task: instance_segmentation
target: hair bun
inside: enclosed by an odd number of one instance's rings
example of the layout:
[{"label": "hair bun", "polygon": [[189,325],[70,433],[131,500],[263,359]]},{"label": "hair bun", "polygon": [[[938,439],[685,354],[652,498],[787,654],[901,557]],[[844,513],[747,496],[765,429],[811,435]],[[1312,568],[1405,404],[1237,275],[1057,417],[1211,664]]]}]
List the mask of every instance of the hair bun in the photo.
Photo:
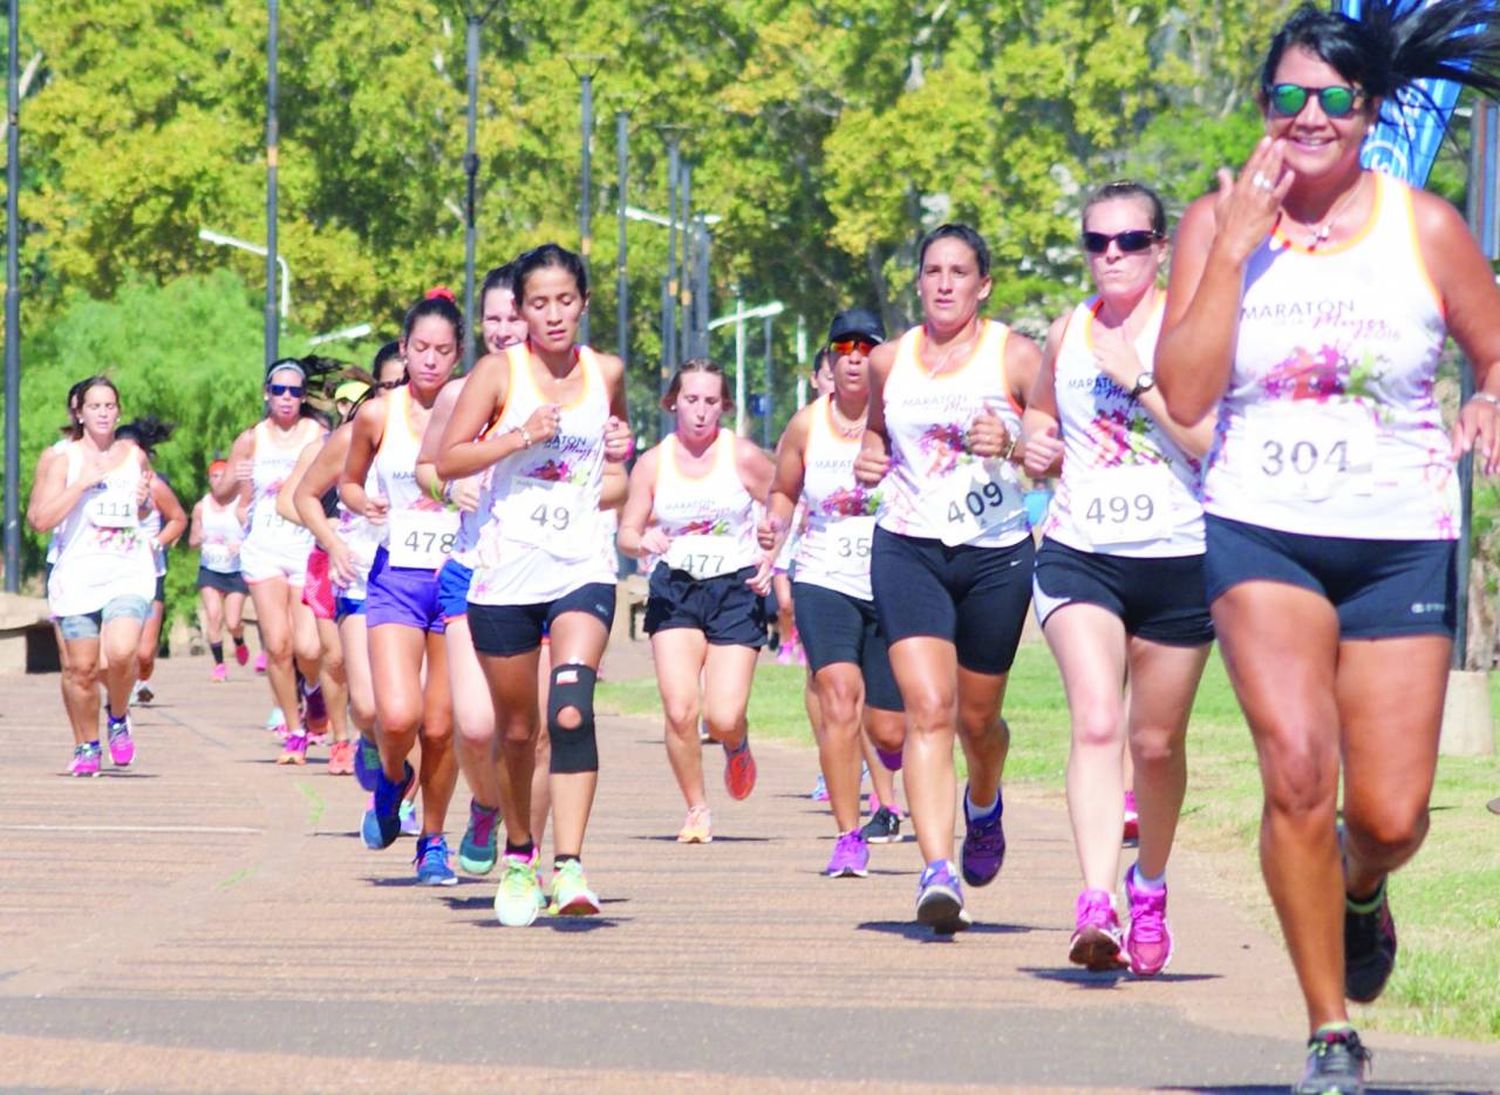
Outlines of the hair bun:
[{"label": "hair bun", "polygon": [[444,299],[452,303],[456,303],[456,297],[453,291],[445,286],[437,286],[428,290],[424,298],[428,300],[437,299]]}]

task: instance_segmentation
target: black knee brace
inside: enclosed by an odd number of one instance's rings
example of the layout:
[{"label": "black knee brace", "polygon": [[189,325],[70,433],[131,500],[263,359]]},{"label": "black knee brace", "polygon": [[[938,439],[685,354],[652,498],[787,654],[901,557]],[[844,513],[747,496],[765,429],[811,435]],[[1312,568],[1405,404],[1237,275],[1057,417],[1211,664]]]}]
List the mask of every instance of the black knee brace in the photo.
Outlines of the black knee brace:
[{"label": "black knee brace", "polygon": [[[597,675],[595,670],[583,664],[565,664],[552,668],[548,705],[548,728],[551,739],[550,772],[557,774],[597,772],[599,767],[593,702]],[[578,716],[576,726],[566,727],[559,722],[559,713],[568,708],[575,710]]]}]

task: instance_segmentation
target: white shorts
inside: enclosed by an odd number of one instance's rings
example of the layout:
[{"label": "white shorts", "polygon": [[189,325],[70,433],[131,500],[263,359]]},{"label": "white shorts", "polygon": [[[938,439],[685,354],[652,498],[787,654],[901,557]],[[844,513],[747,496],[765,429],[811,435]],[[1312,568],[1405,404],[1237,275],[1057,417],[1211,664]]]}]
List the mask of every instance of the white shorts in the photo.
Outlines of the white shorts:
[{"label": "white shorts", "polygon": [[261,541],[252,534],[246,538],[241,547],[241,573],[249,585],[279,577],[298,589],[305,584],[308,559],[313,541]]}]

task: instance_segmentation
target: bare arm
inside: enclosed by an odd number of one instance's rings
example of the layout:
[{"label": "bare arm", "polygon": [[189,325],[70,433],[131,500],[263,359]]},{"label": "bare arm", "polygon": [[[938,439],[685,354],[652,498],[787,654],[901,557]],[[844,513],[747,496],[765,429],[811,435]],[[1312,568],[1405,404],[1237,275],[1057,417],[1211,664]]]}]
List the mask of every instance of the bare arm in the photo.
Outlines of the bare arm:
[{"label": "bare arm", "polygon": [[773,478],[767,503],[767,515],[760,531],[759,545],[774,557],[780,550],[790,532],[791,518],[804,487],[806,447],[811,418],[819,404],[815,403],[798,411],[791,419],[778,444]]},{"label": "bare arm", "polygon": [[64,520],[87,491],[100,481],[100,476],[86,473],[71,485],[66,483],[67,460],[54,452],[50,460],[46,452],[38,461],[37,471],[28,505],[27,518],[33,529],[40,533],[50,532]]},{"label": "bare arm", "polygon": [[201,547],[204,541],[203,519],[204,503],[201,499],[192,509],[188,543],[190,548],[196,549]]},{"label": "bare arm", "polygon": [[308,468],[316,458],[323,445],[323,441],[315,441],[305,446],[300,452],[292,470],[284,481],[276,498],[276,513],[285,520],[298,525],[303,524],[294,503],[294,492],[301,482]]},{"label": "bare arm", "polygon": [[867,486],[874,486],[885,476],[890,466],[890,443],[884,419],[884,387],[895,360],[896,343],[884,343],[871,353],[869,368],[869,381],[870,393],[865,431],[862,436],[860,453],[855,462],[855,475],[857,480]]},{"label": "bare arm", "polygon": [[[654,507],[654,487],[657,475],[657,463],[661,456],[661,446],[657,445],[641,456],[629,476],[628,493],[621,513],[617,544],[621,553],[633,558],[641,558],[644,554],[660,554],[645,542],[652,537],[645,531]],[[652,530],[654,536],[660,536],[659,532]]]},{"label": "bare arm", "polygon": [[736,460],[741,479],[748,493],[759,503],[766,505],[775,470],[772,460],[758,445],[746,438],[736,437]]},{"label": "bare arm", "polygon": [[339,493],[344,504],[351,512],[361,515],[374,522],[384,522],[388,508],[387,499],[372,498],[365,489],[366,480],[382,437],[385,423],[385,409],[378,401],[364,404],[354,418],[344,466],[339,479]]},{"label": "bare arm", "polygon": [[525,432],[512,430],[479,438],[507,397],[508,361],[504,356],[490,355],[481,359],[467,376],[446,428],[441,436],[434,461],[436,474],[443,479],[454,480],[480,472],[531,443],[547,440],[550,435],[530,428],[537,417],[528,420]]},{"label": "bare arm", "polygon": [[178,541],[187,527],[188,522],[187,515],[180,501],[168,483],[159,476],[153,476],[151,484],[151,500],[162,517],[162,528],[157,537],[158,546],[168,548]]},{"label": "bare arm", "polygon": [[1065,316],[1054,321],[1049,330],[1031,393],[1026,403],[1022,422],[1023,444],[1023,464],[1027,475],[1034,479],[1055,476],[1061,469],[1063,446],[1060,436],[1060,424],[1057,406],[1055,373],[1056,361],[1070,318]]},{"label": "bare arm", "polygon": [[465,383],[465,377],[447,383],[439,394],[430,413],[418,453],[416,467],[416,479],[422,490],[430,496],[436,498],[442,495],[448,483],[437,474],[436,460],[442,438]]},{"label": "bare arm", "polygon": [[219,485],[210,489],[215,501],[222,505],[237,499],[247,510],[251,499],[251,479],[254,450],[254,428],[243,431],[232,446],[228,461],[229,473],[221,478]]},{"label": "bare arm", "polygon": [[604,465],[599,507],[601,511],[620,510],[627,498],[629,487],[629,476],[623,464],[611,462]]}]

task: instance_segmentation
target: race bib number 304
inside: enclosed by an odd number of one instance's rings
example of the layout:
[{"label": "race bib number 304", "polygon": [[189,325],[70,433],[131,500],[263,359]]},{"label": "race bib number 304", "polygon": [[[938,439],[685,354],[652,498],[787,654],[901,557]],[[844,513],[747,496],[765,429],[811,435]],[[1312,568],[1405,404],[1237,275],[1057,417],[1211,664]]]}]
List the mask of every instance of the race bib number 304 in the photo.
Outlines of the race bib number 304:
[{"label": "race bib number 304", "polygon": [[726,536],[698,535],[684,535],[673,538],[664,559],[670,569],[686,572],[696,580],[704,580],[736,572],[740,567],[736,553],[737,543],[733,538]]},{"label": "race bib number 304", "polygon": [[975,462],[957,468],[930,503],[944,545],[953,546],[961,545],[1013,522],[1024,512],[1024,503],[1017,485],[1002,478],[998,467],[992,472],[985,462]]},{"label": "race bib number 304", "polygon": [[390,565],[394,567],[435,570],[441,567],[451,553],[459,524],[459,515],[452,511],[396,510],[389,515],[389,539],[387,548]]},{"label": "race bib number 304", "polygon": [[1376,439],[1376,424],[1371,412],[1355,404],[1278,404],[1245,419],[1250,472],[1266,494],[1316,502],[1344,493],[1367,495],[1373,492]]},{"label": "race bib number 304", "polygon": [[1160,466],[1146,465],[1098,469],[1081,478],[1078,488],[1078,520],[1094,545],[1103,545],[1144,542],[1168,538],[1171,530],[1171,472]]}]

